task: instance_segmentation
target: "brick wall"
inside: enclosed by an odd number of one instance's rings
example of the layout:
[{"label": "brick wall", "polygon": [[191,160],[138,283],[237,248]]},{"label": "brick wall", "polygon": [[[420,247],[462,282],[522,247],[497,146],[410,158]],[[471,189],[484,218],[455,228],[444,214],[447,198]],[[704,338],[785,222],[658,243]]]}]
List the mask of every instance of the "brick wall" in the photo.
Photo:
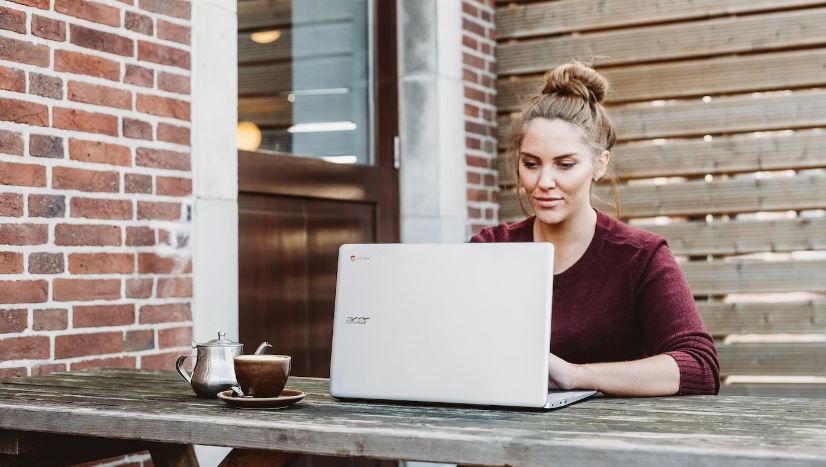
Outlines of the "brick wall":
[{"label": "brick wall", "polygon": [[0,377],[107,366],[171,369],[175,354],[188,353],[192,332],[191,222],[192,188],[190,150],[190,2],[178,0],[17,0],[0,2]]},{"label": "brick wall", "polygon": [[494,225],[498,222],[497,176],[496,163],[497,152],[496,131],[495,46],[496,42],[494,18],[495,6],[494,0],[462,0],[462,21],[464,101],[466,144],[468,219],[468,234],[476,233],[485,226]]}]

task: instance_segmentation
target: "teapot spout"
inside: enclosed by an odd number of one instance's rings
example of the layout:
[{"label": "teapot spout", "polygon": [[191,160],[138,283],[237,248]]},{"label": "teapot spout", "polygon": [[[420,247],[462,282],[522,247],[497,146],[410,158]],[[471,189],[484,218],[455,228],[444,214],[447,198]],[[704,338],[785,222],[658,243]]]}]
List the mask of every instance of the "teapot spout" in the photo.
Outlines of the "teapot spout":
[{"label": "teapot spout", "polygon": [[262,342],[258,347],[254,353],[255,355],[259,355],[264,353],[267,349],[272,347],[272,345],[267,342]]}]

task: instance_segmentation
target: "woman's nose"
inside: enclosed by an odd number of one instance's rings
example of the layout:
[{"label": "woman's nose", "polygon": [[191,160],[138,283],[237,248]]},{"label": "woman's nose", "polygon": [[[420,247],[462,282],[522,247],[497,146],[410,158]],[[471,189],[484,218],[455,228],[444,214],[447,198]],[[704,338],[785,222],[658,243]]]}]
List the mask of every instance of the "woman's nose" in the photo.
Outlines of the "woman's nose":
[{"label": "woman's nose", "polygon": [[545,190],[555,188],[556,186],[555,174],[551,168],[543,168],[540,174],[539,187]]}]

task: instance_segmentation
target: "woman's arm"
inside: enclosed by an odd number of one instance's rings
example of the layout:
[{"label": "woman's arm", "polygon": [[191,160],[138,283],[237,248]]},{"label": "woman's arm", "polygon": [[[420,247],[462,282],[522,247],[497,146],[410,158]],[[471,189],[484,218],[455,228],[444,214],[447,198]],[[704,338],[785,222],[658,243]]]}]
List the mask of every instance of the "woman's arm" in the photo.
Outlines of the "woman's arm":
[{"label": "woman's arm", "polygon": [[584,364],[572,364],[550,353],[549,366],[549,389],[595,389],[607,395],[631,397],[656,396],[668,396],[677,394],[680,387],[680,372],[676,361],[670,355],[658,355],[634,361]]}]

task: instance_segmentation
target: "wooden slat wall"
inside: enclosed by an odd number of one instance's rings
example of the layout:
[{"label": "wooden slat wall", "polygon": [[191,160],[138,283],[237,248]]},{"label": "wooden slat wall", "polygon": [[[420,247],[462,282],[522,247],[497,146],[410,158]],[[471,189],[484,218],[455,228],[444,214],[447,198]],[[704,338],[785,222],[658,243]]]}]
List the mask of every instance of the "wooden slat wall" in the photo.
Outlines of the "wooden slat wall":
[{"label": "wooden slat wall", "polygon": [[[686,274],[709,332],[717,339],[726,393],[826,398],[826,130],[826,2],[811,0],[613,0],[501,1],[497,2],[498,119],[501,221],[523,219],[514,191],[515,182],[506,145],[513,115],[530,94],[542,86],[542,73],[573,58],[592,62],[613,84],[606,103],[620,131],[611,167],[618,181],[623,220],[666,237]],[[600,185],[595,191],[595,206],[613,213],[611,189]]]}]

